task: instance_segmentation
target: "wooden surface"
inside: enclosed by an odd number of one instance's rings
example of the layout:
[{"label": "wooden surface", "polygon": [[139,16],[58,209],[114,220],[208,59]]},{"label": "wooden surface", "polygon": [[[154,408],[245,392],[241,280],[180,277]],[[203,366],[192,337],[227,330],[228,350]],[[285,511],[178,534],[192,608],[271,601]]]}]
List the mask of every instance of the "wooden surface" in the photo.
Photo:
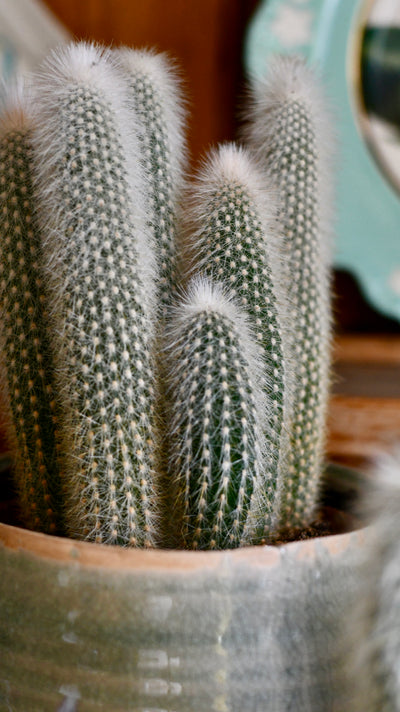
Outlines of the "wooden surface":
[{"label": "wooden surface", "polygon": [[237,121],[238,98],[242,92],[242,57],[243,37],[248,20],[258,1],[256,0],[46,0],[45,3],[65,25],[75,38],[93,40],[106,44],[153,47],[161,51],[166,51],[176,60],[181,68],[189,100],[190,118],[189,147],[194,164],[210,145],[220,141],[231,140],[235,137]]},{"label": "wooden surface", "polygon": [[351,465],[361,466],[373,462],[378,454],[393,447],[395,443],[400,443],[400,336],[363,336],[357,335],[338,338],[334,348],[334,380],[328,418],[328,456],[335,461]]},{"label": "wooden surface", "polygon": [[333,358],[339,365],[344,363],[361,364],[380,364],[382,367],[387,366],[396,366],[400,368],[400,337],[393,335],[371,335],[365,336],[348,334],[338,337],[334,345]]}]

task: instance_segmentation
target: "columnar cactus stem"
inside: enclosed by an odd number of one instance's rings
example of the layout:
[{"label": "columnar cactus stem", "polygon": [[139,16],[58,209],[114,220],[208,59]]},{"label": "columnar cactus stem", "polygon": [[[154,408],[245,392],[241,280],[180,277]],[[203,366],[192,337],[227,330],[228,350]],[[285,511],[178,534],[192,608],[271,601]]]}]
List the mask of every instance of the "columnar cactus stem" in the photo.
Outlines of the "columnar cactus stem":
[{"label": "columnar cactus stem", "polygon": [[283,523],[290,526],[301,526],[309,521],[314,512],[318,498],[324,448],[326,412],[329,382],[329,355],[331,324],[330,295],[330,253],[327,227],[329,218],[329,187],[327,183],[327,157],[331,140],[329,122],[315,77],[300,59],[291,57],[277,58],[270,70],[268,77],[254,86],[251,120],[248,129],[249,139],[276,185],[280,195],[287,269],[285,274],[292,311],[290,319],[292,329],[291,344],[291,356],[294,366],[295,383],[292,404],[292,434],[286,486],[282,493],[281,514]]},{"label": "columnar cactus stem", "polygon": [[138,151],[133,132],[132,117],[125,107],[126,92],[110,53],[83,44],[69,47],[50,56],[43,68],[37,84],[37,129],[35,137],[39,195],[46,197],[41,208],[47,235],[48,273],[54,307],[54,328],[60,335],[58,366],[60,387],[64,400],[64,451],[69,455],[67,476],[69,483],[69,525],[71,534],[91,540],[137,546],[148,546],[154,544],[154,436],[153,429],[154,389],[151,350],[154,327],[150,319],[153,283],[148,272],[152,242],[145,228],[146,221],[141,209],[145,189],[136,162]]},{"label": "columnar cactus stem", "polygon": [[186,298],[176,310],[167,334],[167,357],[169,366],[167,392],[170,414],[167,438],[170,445],[169,467],[176,513],[182,524],[181,537],[185,546],[193,548],[224,548],[235,547],[249,539],[257,526],[258,504],[257,499],[261,493],[260,481],[264,471],[263,434],[265,400],[258,390],[260,371],[258,347],[248,331],[244,317],[236,305],[225,297],[221,288],[199,278],[190,287]]},{"label": "columnar cactus stem", "polygon": [[154,234],[156,245],[158,303],[165,318],[176,286],[176,232],[179,219],[179,203],[183,188],[183,167],[185,156],[185,143],[183,133],[183,103],[178,76],[172,63],[165,55],[143,50],[122,49],[117,51],[117,55],[126,73],[130,89],[130,96],[139,132],[142,159],[148,178],[148,211],[150,226]]},{"label": "columnar cactus stem", "polygon": [[28,103],[21,86],[8,96],[0,127],[0,323],[2,351],[2,372],[6,378],[3,384],[4,405],[7,415],[8,436],[15,455],[17,484],[20,494],[21,514],[28,527],[50,533],[64,533],[62,484],[57,451],[57,413],[54,390],[54,376],[50,345],[46,331],[46,305],[40,230],[36,219],[32,180],[32,149],[31,140],[32,128]]},{"label": "columnar cactus stem", "polygon": [[189,212],[186,271],[201,271],[225,284],[243,307],[248,316],[263,354],[267,411],[267,468],[266,477],[267,495],[271,505],[266,523],[267,534],[276,522],[274,508],[281,479],[285,448],[287,443],[283,429],[284,409],[290,390],[290,384],[286,375],[283,330],[285,306],[283,286],[280,282],[281,270],[276,220],[276,191],[266,189],[264,178],[250,154],[232,144],[223,146],[211,154],[200,172],[192,193],[192,208]]}]

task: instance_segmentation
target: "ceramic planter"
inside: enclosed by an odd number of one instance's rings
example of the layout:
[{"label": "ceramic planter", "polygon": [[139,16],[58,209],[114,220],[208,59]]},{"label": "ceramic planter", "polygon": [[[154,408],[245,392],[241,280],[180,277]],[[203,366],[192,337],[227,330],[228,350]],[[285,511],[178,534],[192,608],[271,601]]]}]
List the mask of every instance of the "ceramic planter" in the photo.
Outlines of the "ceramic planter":
[{"label": "ceramic planter", "polygon": [[92,712],[103,710],[115,712],[230,712],[341,711],[350,709],[355,684],[344,668],[341,648],[343,612],[356,601],[362,531],[287,544],[281,547],[261,547],[219,552],[192,552],[127,550],[47,536],[0,523],[0,709],[15,712]]}]

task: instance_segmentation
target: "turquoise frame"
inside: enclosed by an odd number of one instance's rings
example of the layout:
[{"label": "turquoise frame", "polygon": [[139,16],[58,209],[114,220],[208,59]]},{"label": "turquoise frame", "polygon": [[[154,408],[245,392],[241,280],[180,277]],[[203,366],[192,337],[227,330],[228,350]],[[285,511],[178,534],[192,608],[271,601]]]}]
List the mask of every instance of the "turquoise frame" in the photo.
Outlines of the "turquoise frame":
[{"label": "turquoise frame", "polygon": [[[249,27],[245,47],[245,61],[249,75],[261,76],[269,58],[275,52],[303,54],[309,62],[319,67],[326,82],[328,95],[332,101],[339,151],[336,199],[335,250],[335,266],[353,272],[366,296],[377,309],[400,321],[400,196],[385,177],[366,142],[356,115],[356,92],[353,75],[354,63],[353,58],[361,25],[361,15],[366,0],[276,0],[265,0],[256,13]],[[285,39],[283,30],[283,22],[279,23],[286,14],[298,19],[297,29]]]}]

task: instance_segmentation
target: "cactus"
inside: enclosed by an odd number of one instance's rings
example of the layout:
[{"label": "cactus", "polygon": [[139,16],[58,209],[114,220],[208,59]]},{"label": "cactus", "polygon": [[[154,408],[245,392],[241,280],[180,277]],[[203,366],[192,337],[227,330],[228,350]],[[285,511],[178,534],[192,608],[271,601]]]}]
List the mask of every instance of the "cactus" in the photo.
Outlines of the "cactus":
[{"label": "cactus", "polygon": [[185,144],[183,136],[184,115],[183,104],[178,76],[173,64],[165,55],[143,50],[133,50],[125,48],[117,51],[117,55],[125,71],[129,87],[129,95],[137,122],[142,159],[148,179],[148,192],[147,197],[149,221],[156,245],[158,304],[165,318],[177,285],[176,262],[176,234],[178,221],[177,208],[183,188],[183,167],[185,156]]},{"label": "cactus", "polygon": [[276,201],[274,191],[265,187],[265,181],[254,160],[248,152],[232,144],[223,146],[211,154],[200,172],[192,193],[192,204],[188,219],[188,237],[186,249],[185,268],[187,272],[202,271],[226,284],[247,313],[263,354],[267,416],[267,470],[265,478],[270,504],[266,521],[266,534],[270,536],[276,523],[276,502],[284,473],[286,440],[283,430],[284,408],[291,389],[285,366],[285,344],[282,326],[285,322],[286,309],[283,286],[280,282],[281,269],[276,221]]},{"label": "cactus", "polygon": [[261,479],[264,469],[263,434],[265,405],[263,395],[257,389],[261,371],[257,344],[249,332],[243,314],[224,294],[222,288],[198,277],[189,287],[187,295],[175,312],[167,331],[166,348],[168,366],[167,389],[170,417],[167,436],[170,444],[169,467],[175,517],[181,524],[183,545],[193,548],[222,548],[235,547],[249,540],[255,530],[260,509]]},{"label": "cactus", "polygon": [[330,187],[327,180],[327,156],[331,141],[329,124],[319,86],[312,72],[300,59],[293,57],[280,57],[271,64],[268,77],[253,85],[253,101],[247,133],[248,140],[265,166],[279,193],[286,266],[283,278],[288,287],[288,299],[292,309],[289,319],[292,332],[289,336],[290,359],[293,365],[294,388],[291,400],[291,443],[287,468],[287,476],[280,507],[282,526],[299,527],[308,523],[314,513],[318,499],[325,433],[325,422],[329,382],[329,353],[331,324],[330,301],[330,250],[327,227],[329,218]]},{"label": "cactus", "polygon": [[0,127],[0,319],[2,351],[3,396],[9,442],[14,455],[22,518],[29,527],[49,533],[64,533],[64,523],[62,483],[58,457],[57,416],[54,388],[54,369],[49,341],[46,330],[46,299],[43,269],[43,260],[40,229],[36,219],[32,169],[32,124],[28,99],[22,84],[8,93]]},{"label": "cactus", "polygon": [[[180,238],[184,148],[180,89],[174,71],[163,55],[125,49],[110,52],[81,42],[51,54],[34,80],[35,106],[23,151],[34,184],[23,186],[31,198],[22,202],[15,227],[8,218],[9,203],[23,194],[13,179],[2,194],[6,257],[3,261],[2,297],[4,321],[15,320],[3,340],[9,382],[5,393],[26,393],[25,404],[9,402],[9,409],[20,410],[39,398],[53,443],[42,453],[43,437],[37,437],[32,447],[59,483],[56,489],[49,477],[31,473],[32,465],[26,464],[29,494],[47,503],[54,494],[65,499],[66,530],[82,539],[147,547],[161,542],[160,521],[165,486],[163,461],[167,461],[175,517],[183,525],[177,536],[185,546],[218,548],[275,538],[277,531],[308,525],[316,507],[322,463],[328,382],[330,329],[329,256],[325,214],[329,201],[322,101],[310,71],[297,58],[278,59],[266,80],[256,86],[247,135],[254,153],[231,144],[211,152],[192,189],[184,238]],[[36,358],[36,329],[40,329],[42,394],[14,386],[12,350],[20,338],[29,338],[29,357]],[[20,337],[20,312],[7,315],[11,292],[30,278],[32,302],[23,307],[29,329]],[[38,257],[27,272],[16,272],[7,255],[20,249],[19,230],[27,234],[26,249],[33,250],[32,233]],[[174,308],[180,268],[184,283],[198,275],[181,306]],[[11,160],[22,161],[13,137],[13,157],[2,162],[2,170],[10,172]],[[58,500],[39,515],[42,520],[65,508]],[[166,328],[167,358],[158,349]],[[34,231],[24,224],[35,206]],[[42,417],[42,409],[33,407],[28,417]],[[46,284],[49,308],[43,302],[42,285]],[[17,343],[23,368],[26,350]],[[43,258],[43,278],[34,272]],[[43,331],[48,316],[50,340]]]},{"label": "cactus", "polygon": [[155,541],[154,404],[154,373],[151,353],[154,325],[150,317],[153,307],[154,283],[151,270],[152,242],[141,207],[146,188],[135,159],[138,153],[131,113],[126,106],[126,91],[111,53],[83,43],[70,46],[50,55],[36,80],[36,128],[34,136],[38,202],[46,237],[47,273],[54,306],[52,329],[59,337],[56,347],[59,387],[63,403],[62,423],[63,445],[66,463],[68,526],[72,535],[100,542],[149,547]]}]

